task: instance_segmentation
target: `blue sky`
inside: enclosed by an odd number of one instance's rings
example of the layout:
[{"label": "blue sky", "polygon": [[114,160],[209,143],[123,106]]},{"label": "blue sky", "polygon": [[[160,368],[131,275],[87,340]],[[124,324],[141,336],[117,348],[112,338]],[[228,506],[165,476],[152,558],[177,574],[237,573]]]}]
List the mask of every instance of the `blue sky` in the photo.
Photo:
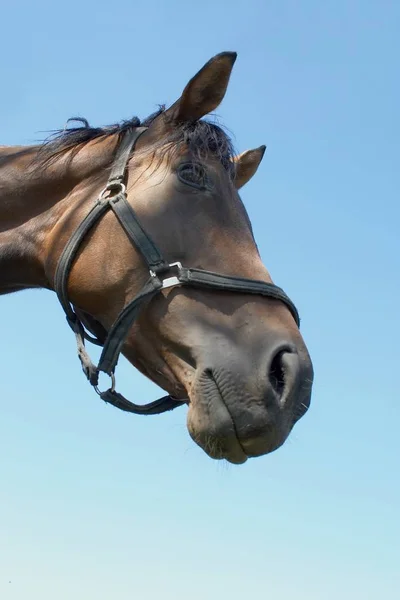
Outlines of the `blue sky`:
[{"label": "blue sky", "polygon": [[[297,302],[302,318],[302,331],[313,359],[316,374],[312,406],[281,450],[238,468],[211,461],[187,436],[185,409],[155,418],[131,417],[99,402],[88,388],[75,357],[74,342],[53,293],[34,291],[1,298],[2,351],[0,442],[0,596],[2,600],[139,599],[185,600],[263,598],[278,600],[379,600],[400,595],[399,360],[399,188],[400,90],[398,76],[400,5],[393,1],[217,1],[189,2],[97,1],[58,3],[40,0],[2,6],[0,123],[2,144],[31,144],[76,115],[86,116],[93,125],[107,124],[136,114],[143,118],[161,103],[173,103],[190,77],[214,54],[227,49],[239,52],[227,96],[217,115],[232,133],[238,151],[267,143],[267,154],[256,176],[242,192],[264,260],[274,279]],[[123,361],[118,372],[121,389],[142,402],[155,398],[160,391]]]}]

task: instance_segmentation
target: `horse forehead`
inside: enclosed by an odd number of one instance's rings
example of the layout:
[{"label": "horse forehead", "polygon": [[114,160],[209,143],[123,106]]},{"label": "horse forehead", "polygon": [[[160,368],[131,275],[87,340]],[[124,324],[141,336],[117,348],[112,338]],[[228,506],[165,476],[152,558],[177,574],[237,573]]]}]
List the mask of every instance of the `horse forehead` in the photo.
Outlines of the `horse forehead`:
[{"label": "horse forehead", "polygon": [[130,161],[130,168],[139,168],[145,170],[149,169],[149,173],[164,168],[172,168],[182,161],[191,161],[205,165],[213,170],[217,174],[227,173],[219,157],[215,155],[212,151],[197,152],[196,149],[192,149],[184,142],[179,141],[177,142],[168,142],[147,148],[133,154]]}]

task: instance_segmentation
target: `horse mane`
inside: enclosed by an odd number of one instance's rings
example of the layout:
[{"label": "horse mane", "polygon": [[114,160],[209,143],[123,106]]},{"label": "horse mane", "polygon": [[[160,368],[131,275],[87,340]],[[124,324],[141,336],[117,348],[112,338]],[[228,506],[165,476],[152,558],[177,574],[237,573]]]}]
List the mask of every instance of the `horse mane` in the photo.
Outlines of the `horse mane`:
[{"label": "horse mane", "polygon": [[[128,129],[144,126],[150,126],[154,119],[165,113],[165,107],[161,106],[158,111],[152,114],[142,121],[137,117],[104,127],[92,127],[86,119],[81,117],[73,117],[68,120],[65,128],[53,131],[49,137],[40,145],[37,157],[42,164],[56,159],[68,151],[78,150],[83,145],[97,138],[118,135],[119,140]],[[209,154],[216,156],[230,175],[234,172],[232,158],[235,153],[231,139],[223,128],[215,123],[205,120],[201,120],[194,122],[177,124],[168,136],[163,137],[153,146],[154,150],[165,148],[167,152],[172,152],[180,142],[186,144],[193,155],[199,160],[203,159]],[[70,127],[71,123],[78,124]]]}]

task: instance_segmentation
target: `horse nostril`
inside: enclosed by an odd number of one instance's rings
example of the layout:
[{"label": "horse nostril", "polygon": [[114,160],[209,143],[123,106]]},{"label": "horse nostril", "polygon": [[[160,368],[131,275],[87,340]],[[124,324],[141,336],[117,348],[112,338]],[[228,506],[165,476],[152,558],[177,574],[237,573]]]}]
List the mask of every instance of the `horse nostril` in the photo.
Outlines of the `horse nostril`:
[{"label": "horse nostril", "polygon": [[299,357],[295,349],[287,345],[276,350],[271,362],[268,375],[269,383],[276,397],[280,400],[285,401],[295,393],[299,385],[300,366]]},{"label": "horse nostril", "polygon": [[270,366],[269,373],[269,379],[271,386],[279,398],[281,398],[283,394],[285,386],[285,371],[283,363],[283,355],[288,351],[282,350],[277,352],[272,361]]}]

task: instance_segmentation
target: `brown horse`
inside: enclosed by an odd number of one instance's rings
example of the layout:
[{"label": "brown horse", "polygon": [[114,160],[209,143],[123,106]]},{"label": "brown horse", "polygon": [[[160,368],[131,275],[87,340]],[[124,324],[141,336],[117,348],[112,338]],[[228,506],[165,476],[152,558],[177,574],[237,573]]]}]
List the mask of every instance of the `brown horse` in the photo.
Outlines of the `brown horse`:
[{"label": "brown horse", "polygon": [[[227,51],[212,58],[188,83],[178,101],[140,123],[137,118],[108,128],[91,128],[83,119],[79,126],[60,131],[40,147],[0,147],[0,294],[36,287],[58,290],[55,281],[67,245],[92,208],[112,201],[116,193],[125,204],[143,241],[154,240],[167,262],[166,269],[178,268],[167,278],[151,271],[154,290],[120,340],[123,354],[139,370],[171,395],[176,403],[188,403],[188,429],[193,439],[213,458],[223,458],[237,464],[277,449],[287,438],[295,422],[306,412],[310,402],[313,374],[312,364],[298,327],[297,312],[286,295],[273,284],[258,252],[248,217],[237,191],[255,174],[265,151],[263,146],[234,157],[230,140],[220,127],[200,119],[217,108],[224,96],[237,54]],[[132,244],[121,216],[113,210],[104,210],[80,239],[65,275],[65,293],[74,309],[69,321],[79,339],[82,322],[102,343],[121,315],[148,283],[150,262],[140,243]],[[110,172],[121,158],[124,135],[139,130],[129,148],[118,184],[106,185]],[[193,277],[193,285],[182,285],[184,274]],[[115,363],[106,372],[113,375]]]}]

